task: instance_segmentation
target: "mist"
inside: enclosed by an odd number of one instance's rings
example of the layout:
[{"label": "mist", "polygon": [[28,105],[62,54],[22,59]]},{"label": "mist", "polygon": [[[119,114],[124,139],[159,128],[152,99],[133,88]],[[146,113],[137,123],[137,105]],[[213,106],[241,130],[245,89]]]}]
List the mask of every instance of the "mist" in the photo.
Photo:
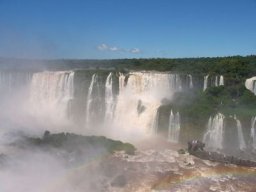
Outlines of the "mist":
[{"label": "mist", "polygon": [[[240,156],[251,157],[246,151],[250,143],[246,141],[249,134],[242,129],[242,122],[236,116],[227,118],[233,122],[229,129],[224,126],[224,116],[218,115],[211,117],[206,115],[202,122],[204,127],[199,129],[186,119],[182,106],[191,105],[196,97],[197,91],[205,91],[206,84],[203,80],[188,74],[179,74],[168,72],[144,71],[137,71],[121,72],[110,69],[88,69],[56,70],[57,66],[54,70],[42,70],[41,66],[36,70],[2,70],[0,74],[0,105],[1,109],[0,114],[0,179],[3,183],[0,190],[10,192],[22,191],[20,192],[63,191],[69,192],[78,191],[113,191],[132,186],[128,182],[136,183],[140,180],[133,175],[138,176],[141,171],[146,175],[142,176],[148,179],[147,173],[156,174],[155,169],[163,173],[167,163],[171,163],[183,161],[177,152],[172,150],[184,147],[184,143],[194,138],[203,139],[207,149],[227,151]],[[224,130],[235,130],[233,145],[226,138]],[[136,152],[133,146],[124,142],[128,142],[140,147]],[[224,82],[212,86],[223,86]],[[147,164],[138,165],[137,161]],[[156,166],[152,171],[149,166]],[[125,153],[131,149],[132,153]],[[157,160],[158,156],[164,160]],[[185,161],[189,158],[184,155]],[[239,151],[231,149],[239,148]]]},{"label": "mist", "polygon": [[[146,138],[151,137],[151,129],[154,117],[152,115],[160,103],[159,93],[156,89],[151,90],[154,95],[147,101],[141,102],[140,109],[137,106],[141,98],[146,98],[143,91],[133,96],[133,91],[134,87],[127,88],[118,98],[113,96],[111,112],[117,108],[120,110],[130,104],[130,119],[126,119],[123,115],[124,111],[117,111],[115,120],[113,114],[108,117],[102,112],[103,108],[95,103],[105,99],[101,94],[97,88],[100,82],[91,82],[91,76],[86,74],[83,78],[89,82],[83,81],[78,86],[85,84],[84,90],[81,94],[77,93],[79,88],[74,83],[74,72],[70,71],[65,71],[53,72],[49,71],[31,72],[22,72],[2,71],[1,76],[0,87],[1,91],[0,108],[0,125],[1,129],[0,134],[0,177],[1,183],[0,190],[7,192],[43,192],[47,191],[51,192],[60,191],[68,192],[97,191],[102,191],[104,185],[111,187],[111,182],[119,173],[118,169],[111,175],[107,174],[106,169],[102,171],[102,163],[109,154],[103,146],[90,147],[85,148],[69,142],[59,149],[51,146],[35,146],[29,142],[33,138],[43,138],[43,134],[47,129],[51,133],[74,133],[82,135],[104,135],[110,138],[117,139],[124,141],[138,142]],[[86,105],[88,105],[88,91],[91,83],[92,85],[92,99],[98,98],[98,100],[92,100],[92,105],[86,114]],[[138,115],[138,110],[142,110],[144,105],[148,105],[146,114]],[[80,96],[84,103],[72,108],[72,104],[76,106],[75,99],[79,100]],[[89,123],[85,125],[86,116],[89,117]],[[117,104],[114,103],[116,99],[120,99]],[[151,105],[150,102],[155,102],[157,105]],[[130,124],[122,124],[123,120]],[[126,103],[125,98],[131,98]],[[110,92],[115,89],[112,86]],[[80,111],[84,111],[81,116]]]},{"label": "mist", "polygon": [[[46,192],[62,191],[69,192],[74,191],[81,192],[85,190],[88,191],[100,191],[101,186],[99,185],[101,177],[105,177],[99,167],[101,159],[108,153],[102,148],[95,148],[88,151],[88,150],[77,153],[73,152],[69,152],[64,149],[61,150],[49,147],[43,148],[37,148],[26,144],[24,137],[15,133],[10,134],[6,137],[1,137],[1,146],[2,144],[1,152],[5,152],[0,157],[0,174],[1,184],[0,191],[13,192],[17,191],[22,192]],[[12,142],[9,139],[12,135]],[[8,139],[5,143],[3,139]],[[17,138],[13,141],[13,137]]]},{"label": "mist", "polygon": [[[10,71],[4,71],[1,75],[0,87],[1,91],[0,108],[1,106],[0,117],[0,178],[1,182],[0,191],[11,192],[43,192],[47,191],[51,192],[60,191],[68,192],[97,191],[102,191],[103,185],[110,185],[112,177],[106,176],[106,172],[102,171],[102,161],[106,159],[109,155],[104,146],[79,146],[74,142],[68,142],[60,148],[50,146],[37,146],[29,142],[33,138],[43,138],[43,134],[47,129],[51,133],[75,133],[81,135],[107,135],[113,138],[121,138],[125,135],[133,139],[135,135],[130,135],[128,131],[118,131],[114,128],[110,129],[111,125],[101,128],[91,120],[90,129],[81,123],[75,123],[75,118],[69,110],[70,102],[72,102],[74,96],[72,85],[66,84],[71,73],[70,71],[51,72],[22,72],[18,73]],[[79,118],[85,119],[85,114]],[[118,175],[118,170],[113,176]]]}]

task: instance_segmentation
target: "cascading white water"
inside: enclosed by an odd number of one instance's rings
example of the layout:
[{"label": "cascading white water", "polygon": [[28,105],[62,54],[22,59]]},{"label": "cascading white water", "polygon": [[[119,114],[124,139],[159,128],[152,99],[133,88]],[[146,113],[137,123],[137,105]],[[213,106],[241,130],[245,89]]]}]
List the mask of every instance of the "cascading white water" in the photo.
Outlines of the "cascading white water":
[{"label": "cascading white water", "polygon": [[105,87],[105,123],[111,122],[113,120],[114,110],[115,103],[114,99],[113,90],[113,80],[112,75],[113,77],[112,71],[108,76],[106,80]]},{"label": "cascading white water", "polygon": [[28,86],[31,79],[31,73],[27,72],[14,72],[4,71],[0,71],[0,89],[1,95],[8,92],[17,91],[17,89],[22,88],[24,88],[24,86]]},{"label": "cascading white water", "polygon": [[215,81],[214,85],[217,87],[219,85],[218,76],[215,77]]},{"label": "cascading white water", "polygon": [[207,126],[207,129],[203,137],[203,141],[206,145],[206,147],[216,150],[217,149],[222,149],[223,147],[224,121],[225,116],[223,114],[219,113],[215,115],[213,119],[212,118],[212,117],[209,118]]},{"label": "cascading white water", "polygon": [[219,86],[224,86],[224,78],[221,74],[219,82]]},{"label": "cascading white water", "polygon": [[208,83],[208,79],[209,75],[205,75],[207,76],[204,76],[204,85],[203,90],[205,91],[207,89]]},{"label": "cascading white water", "polygon": [[221,74],[221,76],[215,76],[215,84],[214,82],[215,87],[224,85],[224,78]]},{"label": "cascading white water", "polygon": [[119,90],[123,90],[125,87],[125,75],[123,73],[119,73]]},{"label": "cascading white water", "polygon": [[173,114],[172,110],[171,110],[169,118],[169,122],[168,137],[168,141],[170,142],[177,143],[179,142],[180,128],[180,116],[178,111],[176,114]]},{"label": "cascading white water", "polygon": [[30,88],[30,102],[32,109],[32,113],[42,116],[51,116],[51,118],[59,119],[64,120],[68,119],[68,110],[69,102],[73,99],[74,95],[74,71],[64,71],[62,72],[46,72],[34,73],[32,77]]},{"label": "cascading white water", "polygon": [[159,120],[158,122],[159,118],[159,114],[158,109],[156,109],[155,116],[153,118],[152,130],[153,132],[152,131],[153,135],[157,135],[158,133],[158,126]]},{"label": "cascading white water", "polygon": [[253,149],[256,149],[256,126],[255,128],[256,122],[256,117],[253,117],[251,120],[251,134],[250,134],[252,141],[252,145]]},{"label": "cascading white water", "polygon": [[90,85],[88,91],[87,97],[86,108],[86,125],[88,125],[90,121],[91,113],[90,115],[91,106],[93,98],[93,95],[92,94],[94,86],[98,83],[97,80],[98,82],[98,78],[97,74],[93,74],[91,80]]},{"label": "cascading white water", "polygon": [[171,82],[175,82],[176,83],[172,83],[171,88],[172,90],[174,87],[175,90],[180,91],[182,90],[182,85],[180,76],[176,74],[175,74],[171,76],[170,75]]},{"label": "cascading white water", "polygon": [[246,79],[245,86],[245,87],[256,95],[256,76],[248,79]]},{"label": "cascading white water", "polygon": [[189,74],[188,76],[189,78],[189,88],[192,89],[193,87],[193,80],[192,75]]},{"label": "cascading white water", "polygon": [[63,84],[64,97],[67,97],[64,99],[69,100],[70,100],[74,98],[74,77],[75,73],[73,72],[70,73],[65,75],[64,78],[65,78]]},{"label": "cascading white water", "polygon": [[[221,74],[221,76],[216,76],[211,78],[212,80],[211,82],[210,80],[209,86],[215,86],[215,87],[224,85],[224,78]],[[204,84],[203,91],[205,91],[207,89],[208,85],[208,83],[209,75],[205,75],[207,76],[204,76]]]},{"label": "cascading white water", "polygon": [[156,126],[158,119],[157,110],[161,104],[163,98],[170,99],[175,91],[179,91],[182,89],[181,84],[181,80],[179,75],[174,74],[151,72],[130,72],[128,80],[125,85],[125,77],[121,74],[119,77],[119,93],[117,101],[114,119],[114,124],[119,127],[123,129],[136,130],[141,133],[145,134],[145,132],[150,133],[157,133]]},{"label": "cascading white water", "polygon": [[237,129],[238,134],[239,146],[240,150],[245,150],[246,148],[246,146],[243,133],[242,130],[242,126],[240,120],[236,118],[238,117],[234,116],[235,121],[236,119]]}]

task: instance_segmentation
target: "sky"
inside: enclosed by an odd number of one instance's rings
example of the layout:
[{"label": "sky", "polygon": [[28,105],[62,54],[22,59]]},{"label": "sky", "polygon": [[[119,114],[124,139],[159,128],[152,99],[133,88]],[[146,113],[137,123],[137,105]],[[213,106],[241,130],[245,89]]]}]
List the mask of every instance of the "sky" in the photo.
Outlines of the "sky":
[{"label": "sky", "polygon": [[157,57],[166,58],[201,57],[207,57],[256,54],[256,0],[0,0],[0,57],[33,58],[46,59],[59,58],[82,59],[106,59],[129,58],[153,58]]}]

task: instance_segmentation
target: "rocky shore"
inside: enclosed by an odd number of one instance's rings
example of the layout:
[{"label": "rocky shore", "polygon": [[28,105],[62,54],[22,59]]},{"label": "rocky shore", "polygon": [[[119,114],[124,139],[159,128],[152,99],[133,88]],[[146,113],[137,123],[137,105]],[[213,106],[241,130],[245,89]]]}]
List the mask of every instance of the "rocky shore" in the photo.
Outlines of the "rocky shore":
[{"label": "rocky shore", "polygon": [[256,167],[256,161],[246,160],[236,157],[219,153],[220,152],[215,152],[205,151],[204,148],[205,144],[197,140],[193,140],[193,141],[188,142],[188,150],[189,154],[193,155],[201,159],[228,164],[232,164],[240,166],[252,167]]}]

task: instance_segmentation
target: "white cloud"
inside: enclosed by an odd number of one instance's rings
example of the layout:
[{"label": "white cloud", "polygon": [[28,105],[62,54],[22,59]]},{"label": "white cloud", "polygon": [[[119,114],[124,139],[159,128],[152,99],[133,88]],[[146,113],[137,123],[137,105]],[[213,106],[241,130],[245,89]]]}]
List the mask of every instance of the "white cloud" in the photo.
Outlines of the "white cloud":
[{"label": "white cloud", "polygon": [[110,46],[104,43],[103,43],[99,45],[98,44],[97,49],[100,51],[105,51],[120,52],[127,52],[135,54],[141,53],[141,50],[138,48],[126,49],[115,46]]},{"label": "white cloud", "polygon": [[107,45],[103,43],[103,44],[100,45],[96,48],[99,50],[103,51],[104,50],[108,50],[109,48]]},{"label": "white cloud", "polygon": [[120,51],[122,49],[115,47],[110,47],[109,49],[112,51]]},{"label": "white cloud", "polygon": [[138,48],[132,48],[134,49],[130,49],[129,52],[132,53],[136,54],[141,53],[141,50]]},{"label": "white cloud", "polygon": [[111,51],[115,52],[122,51],[122,49],[115,46],[113,46],[113,47],[103,43],[103,44],[98,45],[97,48],[98,50],[103,51]]}]

